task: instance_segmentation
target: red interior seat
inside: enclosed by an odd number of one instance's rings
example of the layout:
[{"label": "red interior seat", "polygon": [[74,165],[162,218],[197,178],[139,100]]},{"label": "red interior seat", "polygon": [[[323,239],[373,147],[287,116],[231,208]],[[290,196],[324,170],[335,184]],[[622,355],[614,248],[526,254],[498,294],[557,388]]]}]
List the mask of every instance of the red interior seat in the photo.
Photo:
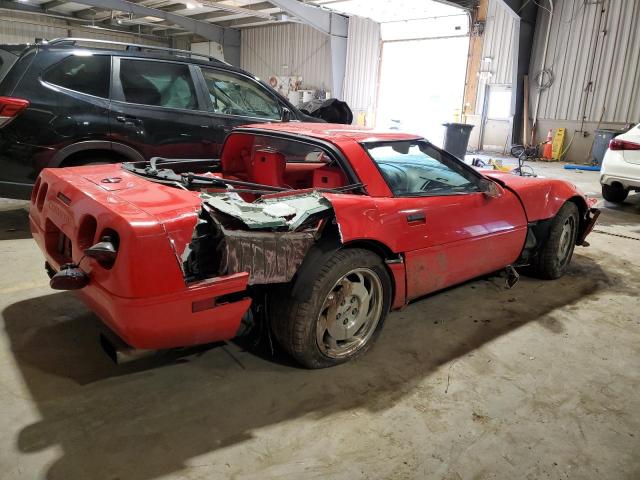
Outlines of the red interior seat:
[{"label": "red interior seat", "polygon": [[256,183],[278,187],[290,188],[285,183],[284,176],[286,165],[286,161],[283,154],[275,150],[268,148],[261,148],[254,151],[251,162],[251,168],[250,172],[251,180]]},{"label": "red interior seat", "polygon": [[312,184],[314,188],[335,188],[347,185],[347,183],[345,175],[339,167],[323,166],[314,170],[313,175],[313,182]]}]

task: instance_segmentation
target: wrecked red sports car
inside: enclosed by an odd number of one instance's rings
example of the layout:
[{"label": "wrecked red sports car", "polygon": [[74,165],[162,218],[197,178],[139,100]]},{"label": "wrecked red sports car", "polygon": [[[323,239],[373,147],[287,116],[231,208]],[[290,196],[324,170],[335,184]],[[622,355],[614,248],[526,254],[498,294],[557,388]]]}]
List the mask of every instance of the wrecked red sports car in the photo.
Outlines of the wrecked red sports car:
[{"label": "wrecked red sports car", "polygon": [[390,309],[399,309],[412,299],[490,272],[522,266],[544,279],[561,277],[570,262],[575,245],[583,245],[599,211],[574,185],[560,180],[528,178],[502,173],[477,171],[418,136],[399,133],[378,133],[353,127],[325,124],[288,123],[237,128],[227,137],[219,160],[154,160],[150,163],[92,166],[43,170],[32,193],[30,216],[32,234],[45,255],[52,288],[77,290],[82,299],[130,349],[165,349],[232,339],[259,325],[268,327],[282,347],[303,365],[314,368],[335,365],[365,352],[375,340]]}]

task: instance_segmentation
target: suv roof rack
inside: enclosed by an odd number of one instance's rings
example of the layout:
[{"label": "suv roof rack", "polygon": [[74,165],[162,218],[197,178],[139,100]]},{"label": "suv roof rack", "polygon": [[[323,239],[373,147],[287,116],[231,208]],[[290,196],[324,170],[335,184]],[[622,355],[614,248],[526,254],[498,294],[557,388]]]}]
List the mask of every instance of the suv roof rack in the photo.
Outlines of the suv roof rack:
[{"label": "suv roof rack", "polygon": [[230,66],[230,64],[214,57],[185,50],[171,48],[151,45],[133,44],[124,42],[89,38],[65,37],[67,38],[58,38],[47,41],[45,40],[39,43],[39,45],[61,45],[68,44],[73,47],[78,42],[86,42],[109,45],[116,45],[125,46],[128,51],[133,49],[144,50],[153,50],[167,52],[179,56],[183,55],[189,57],[198,57],[206,59],[209,61],[222,63]]}]

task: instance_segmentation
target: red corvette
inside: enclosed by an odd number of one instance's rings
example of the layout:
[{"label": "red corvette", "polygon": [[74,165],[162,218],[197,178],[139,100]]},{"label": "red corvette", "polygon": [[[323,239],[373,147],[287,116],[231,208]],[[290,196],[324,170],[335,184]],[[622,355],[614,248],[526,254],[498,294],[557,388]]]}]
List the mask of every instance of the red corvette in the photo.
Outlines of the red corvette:
[{"label": "red corvette", "polygon": [[149,163],[92,166],[43,170],[33,191],[30,218],[32,234],[45,255],[52,288],[77,290],[83,300],[130,349],[164,349],[231,339],[259,324],[267,325],[283,348],[302,364],[313,369],[343,362],[367,351],[379,333],[389,310],[401,308],[413,299],[489,272],[523,266],[542,278],[554,279],[564,274],[576,245],[585,245],[599,211],[573,184],[558,180],[521,177],[503,173],[477,171],[418,136],[398,133],[378,133],[353,127],[325,124],[284,123],[236,128],[226,140],[219,160],[153,160]]}]

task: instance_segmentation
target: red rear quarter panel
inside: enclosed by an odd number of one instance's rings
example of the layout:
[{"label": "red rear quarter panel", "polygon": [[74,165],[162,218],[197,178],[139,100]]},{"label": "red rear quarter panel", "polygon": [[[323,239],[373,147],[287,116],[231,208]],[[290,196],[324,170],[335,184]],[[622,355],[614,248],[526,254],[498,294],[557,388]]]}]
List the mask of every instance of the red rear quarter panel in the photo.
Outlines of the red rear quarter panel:
[{"label": "red rear quarter panel", "polygon": [[[156,349],[199,344],[233,338],[252,300],[246,298],[231,302],[218,302],[217,297],[246,290],[248,274],[242,273],[186,284],[181,267],[181,256],[191,239],[200,207],[200,199],[195,193],[153,183],[122,170],[119,165],[45,169],[40,176],[30,210],[31,233],[51,266],[58,271],[62,263],[73,261],[90,275],[90,284],[76,292],[106,324],[129,344],[138,348]],[[105,228],[116,230],[120,239],[117,258],[111,269],[102,268],[93,258],[83,257],[83,250],[99,240],[101,234]],[[72,258],[65,258],[57,253],[56,246],[61,231],[71,240]],[[82,227],[87,218],[94,218],[96,225],[91,234],[83,238]],[[118,179],[111,183],[103,179]]]}]

